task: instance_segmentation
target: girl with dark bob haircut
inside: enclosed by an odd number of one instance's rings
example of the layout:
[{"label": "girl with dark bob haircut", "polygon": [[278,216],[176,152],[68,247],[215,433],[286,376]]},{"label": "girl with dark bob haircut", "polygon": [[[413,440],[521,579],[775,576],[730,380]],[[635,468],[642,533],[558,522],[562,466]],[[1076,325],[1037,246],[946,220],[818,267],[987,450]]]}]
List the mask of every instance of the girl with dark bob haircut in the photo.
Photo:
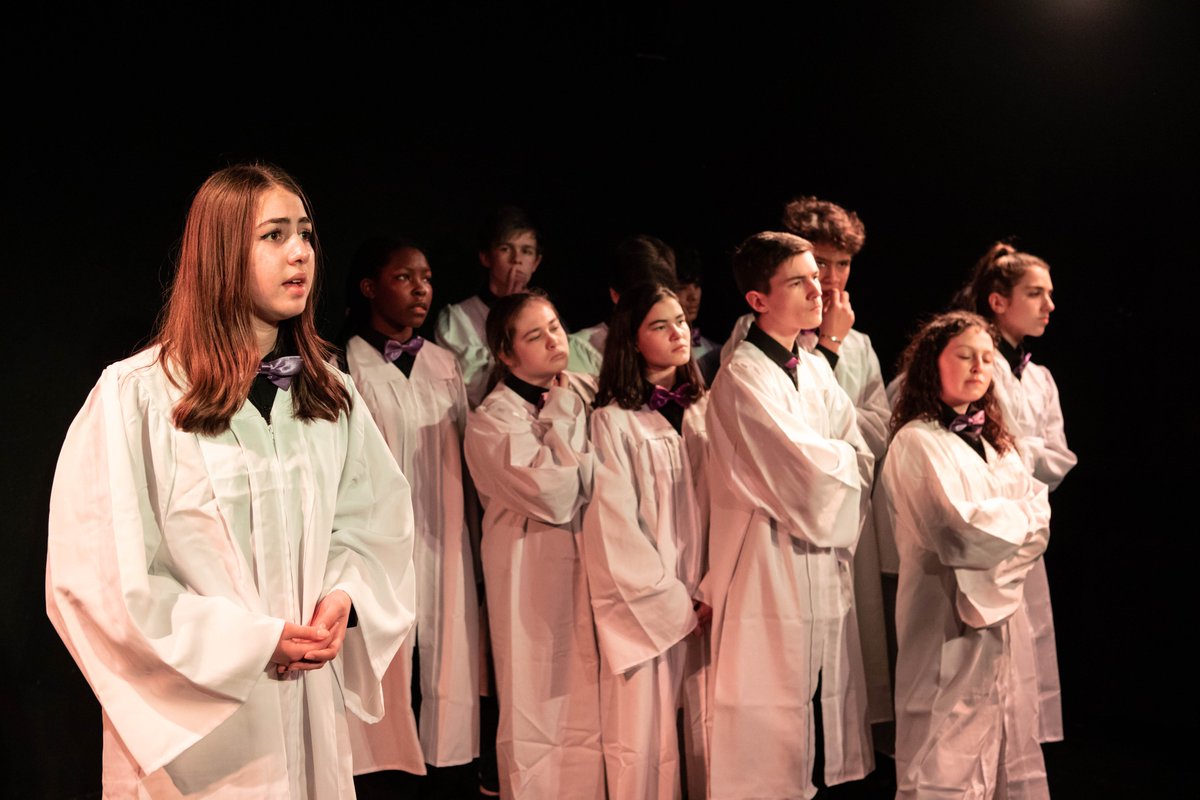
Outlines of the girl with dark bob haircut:
[{"label": "girl with dark bob haircut", "polygon": [[[686,763],[688,797],[706,796],[702,692],[705,634],[711,610],[695,598],[706,565],[707,523],[705,389],[691,351],[691,332],[675,292],[660,284],[642,283],[622,292],[611,320],[590,434],[596,459],[594,497],[585,514],[583,534],[584,554],[601,658],[601,719],[607,781],[612,797],[678,797],[681,793],[681,764]],[[676,712],[684,710],[685,754],[681,760],[676,735]]]}]

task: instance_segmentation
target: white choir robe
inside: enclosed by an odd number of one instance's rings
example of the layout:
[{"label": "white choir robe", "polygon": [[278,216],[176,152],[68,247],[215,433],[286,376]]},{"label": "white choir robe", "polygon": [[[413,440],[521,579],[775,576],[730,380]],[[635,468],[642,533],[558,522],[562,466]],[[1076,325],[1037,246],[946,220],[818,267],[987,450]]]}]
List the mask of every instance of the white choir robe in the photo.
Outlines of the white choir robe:
[{"label": "white choir robe", "polygon": [[437,344],[450,351],[458,362],[466,388],[468,401],[471,408],[475,408],[487,393],[487,384],[495,362],[488,348],[486,338],[486,321],[490,310],[479,296],[475,295],[459,303],[448,305],[439,312],[435,324],[435,337]]},{"label": "white choir robe", "polygon": [[540,412],[501,381],[469,417],[464,445],[467,463],[484,508],[482,554],[500,714],[496,746],[501,796],[507,799],[600,800],[605,796],[599,708],[599,667],[594,627],[580,545],[583,511],[592,491],[593,459],[587,437],[587,410],[596,389],[589,377],[569,374],[571,388],[551,388]]},{"label": "white choir robe", "polygon": [[[1077,462],[1077,457],[1068,447],[1064,430],[1064,422],[1057,387],[1048,369],[1032,362],[1027,364],[1020,379],[1015,377],[1007,360],[998,357],[994,364],[993,380],[1006,425],[1017,440],[1018,450],[1033,476],[1054,491]],[[1061,741],[1063,737],[1061,694],[1051,601],[1044,561],[1040,561],[1026,580],[1025,597],[1036,648],[1040,702],[1041,707],[1039,740],[1043,742]]]},{"label": "white choir robe", "polygon": [[[351,723],[355,774],[395,769],[424,775],[426,763],[438,767],[466,764],[479,756],[479,610],[472,553],[464,511],[464,474],[461,445],[468,410],[465,390],[455,359],[449,352],[428,341],[417,354],[408,377],[366,340],[354,335],[347,343],[346,355],[350,373],[402,472],[412,479],[415,536],[413,557],[417,592],[417,624],[386,673],[383,686],[389,712],[378,724]],[[411,705],[411,691],[414,638],[420,650],[421,723],[415,727]]]},{"label": "white choir robe", "polygon": [[705,774],[703,714],[705,639],[692,635],[697,625],[693,599],[706,565],[707,516],[705,398],[701,397],[684,411],[681,436],[662,414],[645,405],[633,411],[611,404],[592,413],[591,434],[596,459],[594,489],[584,519],[583,550],[601,657],[601,717],[608,789],[612,798],[657,798],[669,800],[682,796],[675,713],[683,708],[689,797],[705,797]]},{"label": "white choir robe", "polygon": [[598,376],[600,372],[608,331],[608,326],[604,321],[594,326],[582,329],[568,336],[569,351],[568,371]]},{"label": "white choir robe", "polygon": [[[176,430],[170,416],[181,393],[156,363],[157,347],[108,367],[70,428],[59,459],[51,501],[47,567],[47,613],[104,708],[104,796],[127,798],[350,798],[354,796],[346,712],[371,721],[385,712],[379,680],[413,622],[412,521],[409,488],[348,377],[354,407],[335,422],[294,419],[290,392],[277,391],[269,425],[249,401],[233,416],[229,430],[211,437]],[[271,660],[285,621],[307,625],[319,600],[339,588],[351,597],[359,624],[348,630],[341,653],[325,667],[278,678]]]},{"label": "white choir robe", "polygon": [[[887,529],[879,536],[872,504],[868,503],[862,521],[862,530],[854,557],[855,610],[858,623],[872,722],[884,722],[893,719],[893,704],[889,671],[881,575],[884,570],[884,552],[895,550]],[[889,434],[891,407],[883,382],[880,363],[867,335],[852,328],[839,349],[834,376],[854,405],[859,431],[879,467],[885,455]],[[738,342],[744,339],[754,317],[752,313],[739,318],[721,353],[722,364],[730,358]],[[890,570],[893,575],[897,569],[893,565]]]},{"label": "white choir robe", "polygon": [[1011,450],[1002,457],[985,441],[986,462],[956,434],[931,421],[911,421],[896,433],[882,475],[892,504],[900,563],[897,621],[899,644],[896,683],[898,798],[1044,798],[1049,796],[1038,733],[1038,699],[1032,635],[1023,594],[1023,583],[1038,562],[1049,538],[1049,509],[1046,486],[1028,475],[1017,452]]},{"label": "white choir robe", "polygon": [[751,343],[742,343],[718,374],[710,394],[707,423],[710,444],[708,484],[712,495],[708,570],[699,594],[714,609],[709,687],[709,787],[711,799],[813,797],[814,738],[811,701],[821,674],[826,784],[831,785],[864,777],[874,767],[861,649],[853,607],[852,561],[874,461],[857,428],[854,409],[822,356],[799,352],[799,389],[778,365]]}]

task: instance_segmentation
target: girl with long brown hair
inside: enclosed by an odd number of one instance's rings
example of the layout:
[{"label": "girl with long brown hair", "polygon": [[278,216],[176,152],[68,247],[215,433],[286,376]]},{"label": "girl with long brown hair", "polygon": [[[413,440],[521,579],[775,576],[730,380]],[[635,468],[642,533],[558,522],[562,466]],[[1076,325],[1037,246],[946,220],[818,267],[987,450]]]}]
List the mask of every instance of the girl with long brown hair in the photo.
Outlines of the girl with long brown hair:
[{"label": "girl with long brown hair", "polygon": [[383,714],[380,677],[413,621],[412,524],[408,486],[349,380],[328,364],[328,346],[316,335],[312,310],[318,277],[315,229],[309,203],[293,179],[275,166],[243,165],[216,171],[198,190],[188,212],[175,280],[153,345],[106,370],[67,434],[55,477],[49,528],[47,598],[49,615],[104,708],[104,794],[115,797],[352,797],[353,788],[345,712],[371,720]]},{"label": "girl with long brown hair", "polygon": [[896,620],[899,647],[895,686],[897,798],[918,798],[932,795],[1048,797],[1046,774],[1038,737],[1038,706],[1033,637],[1023,585],[1047,546],[1049,515],[1046,487],[1027,472],[1007,430],[991,383],[996,349],[987,321],[973,313],[952,311],[928,322],[908,345],[903,362],[905,374],[892,416],[893,436],[881,476],[891,507],[900,565]]}]

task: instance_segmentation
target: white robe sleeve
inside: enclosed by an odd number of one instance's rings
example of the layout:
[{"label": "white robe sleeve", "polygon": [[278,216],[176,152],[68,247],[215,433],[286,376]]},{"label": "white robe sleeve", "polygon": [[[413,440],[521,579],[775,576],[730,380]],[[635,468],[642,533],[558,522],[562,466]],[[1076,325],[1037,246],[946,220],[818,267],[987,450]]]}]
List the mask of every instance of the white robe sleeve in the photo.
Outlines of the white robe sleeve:
[{"label": "white robe sleeve", "polygon": [[112,368],[106,371],[71,426],[58,461],[51,500],[47,562],[47,613],[132,756],[147,773],[162,767],[233,714],[261,679],[281,634],[284,621],[247,609],[235,597],[194,595],[168,572],[151,570],[151,564],[164,544],[158,522],[159,480],[170,480],[174,455],[169,416],[153,408],[139,380]]},{"label": "white robe sleeve", "polygon": [[342,651],[335,661],[347,709],[366,722],[377,722],[384,712],[381,678],[415,620],[416,588],[412,557],[414,528],[410,488],[360,396],[351,384],[352,405],[346,461],[339,484],[322,597],[337,589],[345,591],[352,599],[359,624],[347,630]]},{"label": "white robe sleeve", "polygon": [[1048,369],[1038,367],[1043,383],[1044,413],[1038,435],[1024,435],[1017,444],[1023,458],[1035,477],[1048,485],[1051,491],[1055,490],[1069,472],[1077,463],[1077,456],[1068,448],[1064,427],[1064,420],[1056,384]]},{"label": "white robe sleeve", "polygon": [[724,466],[745,496],[741,499],[774,518],[793,536],[820,547],[854,547],[859,526],[846,526],[839,521],[847,502],[853,503],[857,515],[863,489],[870,484],[873,460],[856,429],[854,412],[848,397],[838,388],[829,393],[832,437],[828,439],[783,405],[774,393],[760,389],[750,367],[737,362],[728,363],[726,380],[715,383],[708,410],[710,438],[726,437],[727,445],[714,451],[723,454],[728,453],[735,461]]},{"label": "white robe sleeve", "polygon": [[[903,504],[917,528],[925,546],[936,553],[941,563],[954,570],[957,586],[955,604],[961,620],[974,629],[994,626],[1010,617],[1021,603],[1023,580],[1046,548],[1049,534],[1048,490],[1045,485],[1031,479],[1022,469],[1008,469],[1008,479],[1022,481],[1022,491],[977,497],[970,481],[959,474],[959,468],[924,432],[902,431],[893,442],[884,467],[890,497],[899,509]],[[990,458],[1002,458],[989,447]]]},{"label": "white robe sleeve", "polygon": [[443,307],[435,322],[435,342],[453,354],[460,367],[469,400],[474,405],[481,401],[486,394],[486,390],[493,363],[482,332],[477,330],[471,319],[459,304]]},{"label": "white robe sleeve", "polygon": [[647,473],[649,464],[640,464],[631,443],[608,413],[595,413],[592,418],[592,440],[595,447],[595,479],[593,499],[586,511],[583,528],[583,554],[600,647],[612,672],[616,675],[662,654],[693,630],[697,623],[689,591],[675,573],[665,566],[656,543],[661,532],[651,529],[659,520],[645,520],[640,512],[644,493],[660,496],[671,491],[659,492],[654,484],[657,476]]},{"label": "white robe sleeve", "polygon": [[[886,450],[888,440],[891,410],[883,381],[879,360],[866,335],[860,333],[864,348],[863,362],[859,367],[862,374],[854,376],[855,392],[850,396],[854,403],[860,433],[877,462],[882,458]],[[851,381],[846,374],[852,365],[839,361],[834,373],[840,385],[849,390]]]},{"label": "white robe sleeve", "polygon": [[593,463],[587,440],[587,422],[583,399],[572,390],[555,387],[549,390],[546,403],[530,427],[529,419],[504,413],[490,414],[482,407],[471,413],[465,443],[465,453],[473,480],[489,506],[496,504],[546,524],[559,526],[569,524],[591,496]]}]

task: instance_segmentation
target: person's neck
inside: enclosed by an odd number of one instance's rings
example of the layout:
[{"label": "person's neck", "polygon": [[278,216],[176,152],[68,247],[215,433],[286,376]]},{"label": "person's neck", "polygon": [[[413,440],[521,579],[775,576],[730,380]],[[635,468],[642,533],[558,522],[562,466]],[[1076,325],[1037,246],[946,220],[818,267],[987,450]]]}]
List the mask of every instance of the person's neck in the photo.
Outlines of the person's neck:
[{"label": "person's neck", "polygon": [[278,337],[278,325],[255,319],[253,323],[253,327],[254,333],[258,347],[260,358],[264,358],[274,350]]},{"label": "person's neck", "polygon": [[372,329],[390,339],[402,342],[407,342],[413,335],[414,331],[411,326],[405,327],[399,327],[393,324],[373,312],[369,323]]},{"label": "person's neck", "polygon": [[676,379],[676,374],[677,368],[674,366],[668,366],[660,368],[655,368],[647,366],[644,372],[644,377],[647,382],[653,386],[661,386],[667,389],[673,389]]},{"label": "person's neck", "polygon": [[1002,337],[1009,345],[1015,349],[1021,346],[1024,337],[1015,334],[1000,326],[1000,332]]},{"label": "person's neck", "polygon": [[955,404],[953,405],[947,402],[943,398],[942,402],[948,407],[953,409],[958,414],[965,414],[970,404],[968,403]]},{"label": "person's neck", "polygon": [[793,350],[801,329],[781,328],[773,323],[771,319],[764,315],[760,315],[756,320],[758,327],[765,333],[789,351]]},{"label": "person's neck", "polygon": [[519,369],[511,369],[512,374],[519,379],[529,384],[543,388],[549,388],[553,385],[556,375],[552,374],[543,376],[529,374]]}]

